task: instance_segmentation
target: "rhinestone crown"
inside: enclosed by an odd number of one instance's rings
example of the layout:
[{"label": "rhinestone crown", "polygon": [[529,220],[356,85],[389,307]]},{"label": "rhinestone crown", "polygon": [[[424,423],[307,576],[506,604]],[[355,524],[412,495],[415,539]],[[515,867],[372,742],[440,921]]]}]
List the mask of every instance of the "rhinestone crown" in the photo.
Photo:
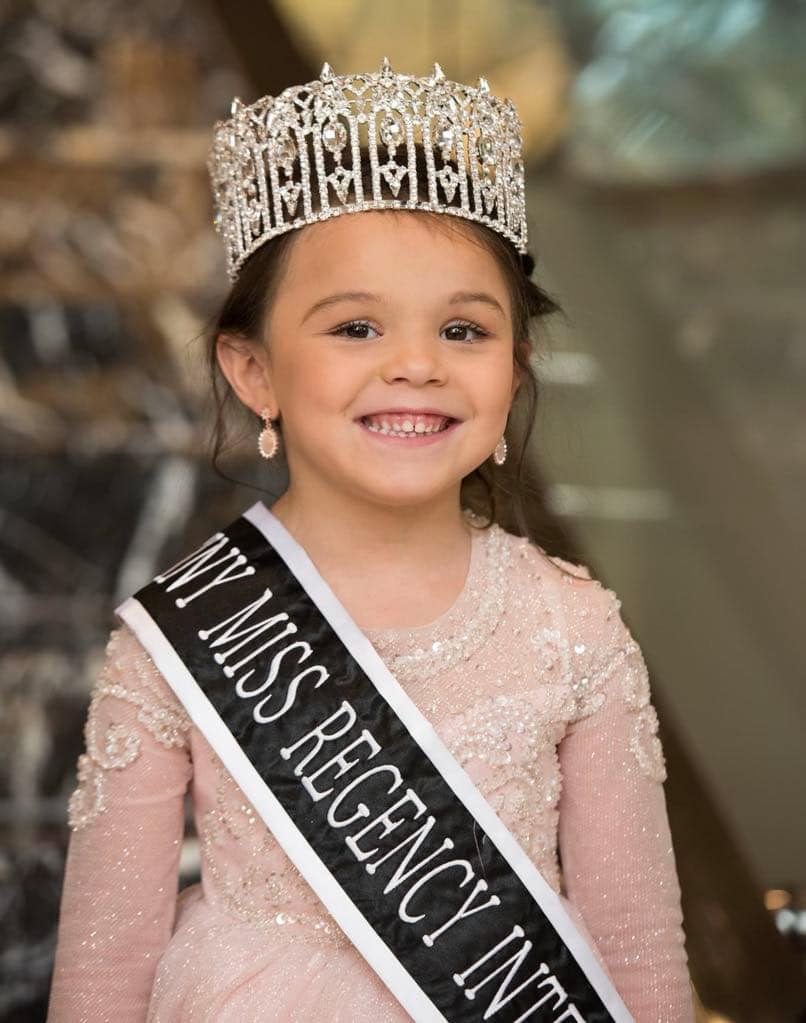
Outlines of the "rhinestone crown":
[{"label": "rhinestone crown", "polygon": [[[481,222],[509,239],[521,254],[527,251],[521,123],[512,100],[495,98],[482,76],[476,88],[448,80],[436,62],[429,77],[394,73],[386,56],[378,72],[336,76],[326,62],[318,79],[246,105],[236,96],[228,120],[216,122],[208,163],[215,210],[214,227],[225,243],[228,275],[234,282],[245,260],[267,240],[282,233],[344,213],[386,208],[431,210]],[[362,171],[371,178],[371,194],[364,188]],[[416,144],[423,148],[418,162]]]}]

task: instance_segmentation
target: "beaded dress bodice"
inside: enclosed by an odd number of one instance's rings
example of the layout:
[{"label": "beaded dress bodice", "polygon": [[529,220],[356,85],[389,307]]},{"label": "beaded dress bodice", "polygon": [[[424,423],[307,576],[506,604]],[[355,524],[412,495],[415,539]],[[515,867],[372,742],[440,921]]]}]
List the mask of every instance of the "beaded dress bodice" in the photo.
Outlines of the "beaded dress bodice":
[{"label": "beaded dress bodice", "polygon": [[[412,629],[364,630],[380,656],[564,903],[638,1020],[690,1020],[691,1009],[678,886],[662,787],[666,774],[644,658],[619,614],[620,600],[582,568],[547,555],[542,549],[495,526],[474,530],[468,579],[453,606],[432,623]],[[58,1006],[60,982],[66,985],[70,945],[85,929],[68,915],[78,892],[94,893],[89,872],[103,854],[99,831],[112,828],[115,854],[129,856],[133,833],[116,817],[124,803],[134,815],[160,795],[190,787],[201,856],[202,883],[181,893],[177,921],[205,910],[221,929],[242,927],[266,940],[353,954],[350,943],[260,819],[133,636],[125,627],[112,634],[106,662],[94,691],[86,729],[87,747],[79,762],[79,784],[70,802],[71,858],[66,879],[54,1000]],[[150,1019],[175,1018],[152,1008],[178,980],[177,922],[155,975]],[[178,843],[179,830],[174,819],[169,832]]]}]

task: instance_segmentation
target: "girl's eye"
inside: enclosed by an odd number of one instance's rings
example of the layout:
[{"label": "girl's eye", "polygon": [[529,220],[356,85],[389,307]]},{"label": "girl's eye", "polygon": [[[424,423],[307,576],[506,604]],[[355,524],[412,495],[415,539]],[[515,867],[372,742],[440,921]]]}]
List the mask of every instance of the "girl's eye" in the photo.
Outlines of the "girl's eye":
[{"label": "girl's eye", "polygon": [[[359,330],[357,331],[375,330],[368,322],[356,320],[357,321],[350,321],[335,328],[331,333],[335,335],[341,335],[348,331]],[[351,334],[347,335],[355,339],[369,339],[366,333]]]},{"label": "girl's eye", "polygon": [[[361,340],[370,339],[366,331],[375,331],[373,327],[366,321],[355,320],[343,324],[335,328],[331,333],[335,335],[346,335],[352,338]],[[472,331],[481,338],[488,336],[486,331],[471,321],[458,321],[448,326],[443,330],[463,332]],[[468,343],[473,343],[475,339],[454,336],[448,339]]]},{"label": "girl's eye", "polygon": [[[459,321],[445,328],[448,331],[461,331],[465,332],[469,330],[477,334],[481,338],[488,336],[486,331],[477,325],[469,321]],[[454,337],[450,340],[464,341],[469,343],[473,343],[474,339],[458,337]]]}]

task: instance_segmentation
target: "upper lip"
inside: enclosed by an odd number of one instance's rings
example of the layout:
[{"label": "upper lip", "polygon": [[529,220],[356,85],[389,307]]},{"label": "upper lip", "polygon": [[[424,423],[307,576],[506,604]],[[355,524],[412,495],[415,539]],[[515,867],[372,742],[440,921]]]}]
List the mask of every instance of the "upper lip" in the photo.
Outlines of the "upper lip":
[{"label": "upper lip", "polygon": [[445,418],[455,419],[458,418],[442,410],[434,408],[419,408],[398,407],[394,408],[387,408],[366,412],[357,418],[363,418],[369,416],[378,416],[386,414],[407,414],[411,415],[426,414],[441,416]]}]

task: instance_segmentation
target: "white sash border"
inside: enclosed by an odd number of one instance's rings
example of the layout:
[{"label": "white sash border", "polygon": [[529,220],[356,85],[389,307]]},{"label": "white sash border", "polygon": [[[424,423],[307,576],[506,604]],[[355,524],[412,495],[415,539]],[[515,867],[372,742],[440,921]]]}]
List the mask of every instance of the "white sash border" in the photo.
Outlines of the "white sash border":
[{"label": "white sash border", "polygon": [[[636,1023],[555,893],[429,723],[389,671],[380,656],[349,615],[300,544],[263,502],[257,502],[243,515],[276,549],[333,629],[465,807],[476,818],[543,911],[585,973],[615,1023]],[[417,1023],[447,1023],[446,1018],[407,971],[334,878],[255,769],[219,715],[146,609],[132,596],[119,605],[115,613],[132,628],[191,717],[279,843],[350,940]]]}]

